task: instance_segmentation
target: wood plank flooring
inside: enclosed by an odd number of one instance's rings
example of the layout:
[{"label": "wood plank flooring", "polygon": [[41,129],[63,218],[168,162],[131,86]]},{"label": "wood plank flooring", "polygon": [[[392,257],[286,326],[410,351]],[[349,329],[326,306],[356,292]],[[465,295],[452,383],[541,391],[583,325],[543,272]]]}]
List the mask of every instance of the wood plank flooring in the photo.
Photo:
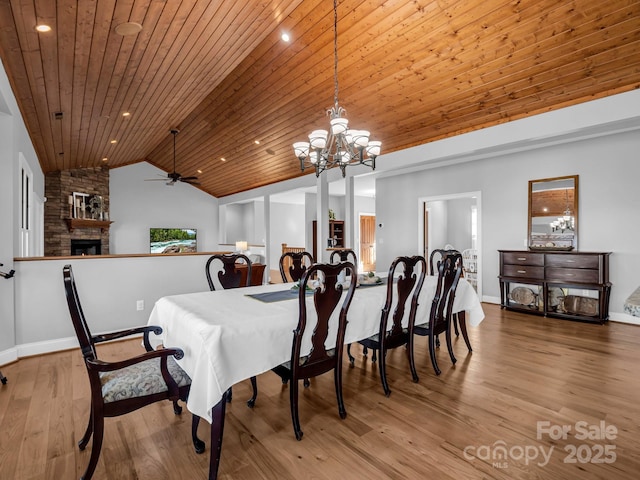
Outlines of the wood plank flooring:
[{"label": "wood plank flooring", "polygon": [[[453,341],[458,363],[452,367],[444,347],[437,352],[442,374],[436,377],[429,362],[424,338],[418,339],[418,384],[412,382],[403,348],[388,354],[388,373],[392,394],[388,399],[383,394],[376,365],[362,356],[359,346],[355,368],[344,367],[344,388],[347,419],[339,419],[331,374],[313,380],[310,389],[301,389],[301,421],[305,438],[296,441],[290,424],[288,388],[271,371],[258,377],[260,393],[253,411],[244,402],[251,394],[248,380],[233,387],[234,401],[228,406],[219,480],[277,480],[440,479],[636,479],[640,468],[640,377],[636,369],[640,362],[640,327],[610,322],[604,326],[550,319],[501,310],[497,305],[484,304],[486,318],[478,328],[469,328],[474,353],[468,354],[462,338]],[[0,387],[0,478],[22,480],[79,478],[89,460],[90,446],[82,453],[75,444],[85,430],[89,406],[88,381],[79,351],[74,350],[24,359],[1,368],[9,383]],[[104,444],[94,480],[207,479],[209,451],[209,425],[202,421],[199,436],[207,441],[206,454],[196,455],[190,443],[190,413],[174,416],[170,403],[161,403],[106,422]],[[140,341],[132,340],[102,346],[100,356],[112,359],[141,352]],[[564,424],[571,428],[564,439],[556,435]],[[602,424],[609,429],[609,439],[598,436]],[[591,438],[581,439],[584,430],[591,432]]]}]

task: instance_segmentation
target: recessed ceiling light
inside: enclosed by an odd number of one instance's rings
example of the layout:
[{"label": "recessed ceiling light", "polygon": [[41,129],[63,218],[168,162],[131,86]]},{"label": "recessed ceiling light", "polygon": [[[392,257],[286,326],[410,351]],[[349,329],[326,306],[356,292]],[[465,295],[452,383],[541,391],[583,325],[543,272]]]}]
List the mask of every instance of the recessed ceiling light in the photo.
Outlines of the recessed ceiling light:
[{"label": "recessed ceiling light", "polygon": [[103,157],[102,160],[103,162],[107,162],[108,161],[108,157]]},{"label": "recessed ceiling light", "polygon": [[197,172],[198,174],[202,174],[204,172],[200,169],[198,169]]},{"label": "recessed ceiling light", "polygon": [[110,141],[111,144],[116,144],[117,142],[117,140],[113,139],[111,140]]},{"label": "recessed ceiling light", "polygon": [[283,32],[281,36],[281,38],[284,42],[288,42],[290,41],[290,37],[288,33],[284,32]]},{"label": "recessed ceiling light", "polygon": [[124,117],[129,117],[131,115],[130,112],[123,112],[122,115]]},{"label": "recessed ceiling light", "polygon": [[43,33],[51,31],[51,27],[49,25],[41,24],[35,27],[37,31]]},{"label": "recessed ceiling light", "polygon": [[226,159],[223,157],[220,158],[220,159],[222,162],[226,162]]},{"label": "recessed ceiling light", "polygon": [[254,143],[257,145],[261,144],[260,143],[260,141],[258,140],[254,140]]},{"label": "recessed ceiling light", "polygon": [[115,27],[115,32],[120,35],[124,36],[135,35],[139,33],[142,29],[142,25],[138,23],[134,22],[126,22],[120,24]]}]

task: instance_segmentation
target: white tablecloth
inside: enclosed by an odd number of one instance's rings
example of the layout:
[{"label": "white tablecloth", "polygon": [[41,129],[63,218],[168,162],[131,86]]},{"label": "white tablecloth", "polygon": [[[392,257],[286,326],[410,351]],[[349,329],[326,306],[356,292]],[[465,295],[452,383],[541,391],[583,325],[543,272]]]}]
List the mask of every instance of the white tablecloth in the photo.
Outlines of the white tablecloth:
[{"label": "white tablecloth", "polygon": [[[235,383],[260,374],[290,359],[293,332],[298,320],[297,294],[291,293],[291,300],[266,303],[248,296],[250,294],[290,289],[293,284],[276,284],[225,290],[212,291],[164,297],[157,301],[151,313],[148,324],[162,326],[163,332],[155,344],[183,348],[185,356],[178,362],[193,380],[187,406],[190,411],[211,422],[211,410],[221,399],[224,392]],[[375,334],[379,325],[380,313],[386,297],[386,285],[371,287],[360,287],[356,289],[348,314],[348,323],[345,335],[345,343],[352,343]],[[465,279],[460,279],[453,307],[454,312],[467,311],[469,323],[474,327],[483,320],[484,314],[476,292]],[[428,317],[436,283],[436,277],[426,277],[420,297],[416,323],[423,323]],[[308,325],[307,332],[313,331]]]}]

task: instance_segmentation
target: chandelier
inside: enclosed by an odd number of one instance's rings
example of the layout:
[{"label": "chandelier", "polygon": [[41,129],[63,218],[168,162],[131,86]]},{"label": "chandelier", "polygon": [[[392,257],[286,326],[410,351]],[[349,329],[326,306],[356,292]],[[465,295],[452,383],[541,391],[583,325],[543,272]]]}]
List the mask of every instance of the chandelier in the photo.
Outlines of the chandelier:
[{"label": "chandelier", "polygon": [[337,42],[337,0],[334,0],[334,105],[326,112],[330,119],[330,130],[315,130],[310,133],[308,142],[297,142],[293,144],[295,154],[300,161],[300,165],[302,172],[307,167],[313,167],[318,177],[324,170],[335,167],[340,167],[344,178],[347,165],[366,165],[375,170],[375,161],[381,150],[381,141],[369,141],[370,131],[348,129],[348,120],[345,116],[346,112],[338,103],[338,65]]},{"label": "chandelier", "polygon": [[552,232],[560,230],[562,234],[566,230],[574,231],[575,227],[575,222],[574,218],[571,214],[569,206],[568,195],[568,191],[569,190],[565,189],[565,194],[566,206],[563,215],[552,222],[550,224]]}]

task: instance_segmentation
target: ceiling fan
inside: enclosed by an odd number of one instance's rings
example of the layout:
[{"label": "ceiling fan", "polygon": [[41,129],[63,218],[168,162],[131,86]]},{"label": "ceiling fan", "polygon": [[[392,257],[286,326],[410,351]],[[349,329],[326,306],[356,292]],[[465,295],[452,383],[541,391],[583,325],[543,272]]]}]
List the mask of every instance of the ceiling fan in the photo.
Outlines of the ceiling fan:
[{"label": "ceiling fan", "polygon": [[173,185],[178,181],[186,183],[193,185],[199,185],[198,177],[194,176],[183,177],[178,173],[176,171],[176,137],[180,130],[175,129],[171,129],[170,132],[173,136],[173,170],[171,173],[167,173],[166,177],[162,176],[163,178],[150,179],[146,179],[146,181],[165,181],[167,185]]}]

